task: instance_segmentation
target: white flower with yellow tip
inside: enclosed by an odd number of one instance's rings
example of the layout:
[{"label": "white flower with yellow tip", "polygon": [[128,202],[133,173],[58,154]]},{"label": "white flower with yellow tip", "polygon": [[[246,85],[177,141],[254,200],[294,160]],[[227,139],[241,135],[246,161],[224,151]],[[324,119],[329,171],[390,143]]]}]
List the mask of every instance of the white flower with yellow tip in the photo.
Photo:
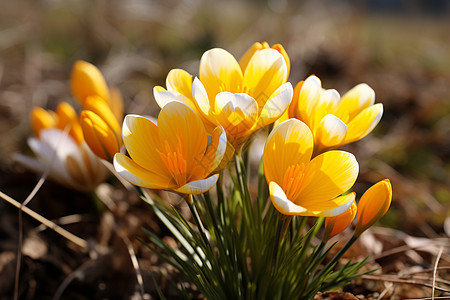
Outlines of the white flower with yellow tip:
[{"label": "white flower with yellow tip", "polygon": [[29,169],[40,174],[48,172],[48,178],[70,188],[82,191],[92,191],[97,185],[105,180],[109,173],[107,169],[100,160],[89,148],[83,138],[77,115],[71,106],[63,101],[57,108],[56,113],[52,111],[48,111],[38,107],[32,110],[31,116],[33,129],[36,136],[28,139],[28,144],[36,157],[31,157],[19,154],[15,155],[15,160]]}]

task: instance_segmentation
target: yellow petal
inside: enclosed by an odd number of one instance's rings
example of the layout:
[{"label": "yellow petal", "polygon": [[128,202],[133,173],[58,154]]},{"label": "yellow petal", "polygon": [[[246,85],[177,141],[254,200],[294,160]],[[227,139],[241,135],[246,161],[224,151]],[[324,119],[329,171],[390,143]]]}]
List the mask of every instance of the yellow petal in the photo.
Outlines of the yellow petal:
[{"label": "yellow petal", "polygon": [[206,130],[199,116],[194,113],[189,107],[179,102],[172,102],[165,105],[158,117],[158,129],[162,142],[167,141],[171,151],[180,151],[186,161],[186,170],[189,174],[196,165],[200,163],[203,156],[206,150],[207,142]]},{"label": "yellow petal", "polygon": [[73,67],[71,75],[71,84],[72,94],[83,104],[87,96],[96,95],[100,97],[109,103],[110,99],[109,90],[103,76],[97,67],[87,62],[79,60],[80,61],[76,61]]},{"label": "yellow petal", "polygon": [[117,140],[116,135],[104,121],[104,120],[92,111],[85,110],[81,112],[80,117],[81,128],[82,128],[85,140],[91,150],[99,157],[106,160],[111,161],[115,153],[119,152],[120,149]]},{"label": "yellow petal", "polygon": [[[342,232],[351,224],[354,219],[356,215],[357,209],[356,203],[353,201],[351,206],[347,210],[341,214],[331,217],[327,217],[324,224],[325,228],[324,240],[328,240],[329,238],[334,236]],[[355,198],[355,193],[351,193],[349,197]],[[347,196],[341,196],[346,197]]]},{"label": "yellow petal", "polygon": [[318,126],[316,130],[315,137],[316,139],[323,148],[327,148],[334,147],[340,145],[345,138],[347,131],[347,125],[334,115],[328,114],[321,121]]},{"label": "yellow petal", "polygon": [[58,106],[56,110],[56,115],[57,113],[58,119],[57,128],[64,130],[68,130],[69,134],[74,140],[77,144],[81,144],[84,139],[83,134],[81,127],[79,123],[77,114],[71,105],[66,102],[61,102]]},{"label": "yellow petal", "polygon": [[293,88],[290,82],[284,84],[277,89],[266,103],[262,109],[258,122],[258,127],[262,127],[273,122],[279,118],[286,110],[292,98],[293,94]]},{"label": "yellow petal", "polygon": [[341,117],[348,115],[349,120],[352,119],[364,109],[374,104],[375,96],[374,90],[365,83],[361,83],[356,86],[349,91],[343,96],[339,105],[336,112],[336,116]]},{"label": "yellow petal", "polygon": [[340,96],[338,92],[334,89],[330,89],[326,90],[322,89],[322,92],[320,93],[320,97],[314,100],[313,106],[310,117],[308,125],[312,128],[313,133],[318,126],[320,122],[325,116],[329,114],[333,114],[340,100]]},{"label": "yellow petal", "polygon": [[103,119],[104,121],[116,135],[118,144],[122,144],[121,143],[120,133],[121,129],[116,117],[108,105],[99,97],[94,95],[95,96],[88,96],[85,101],[84,106],[85,110],[89,110],[93,112]]},{"label": "yellow petal", "polygon": [[224,129],[220,126],[213,131],[212,135],[211,142],[204,156],[196,167],[192,172],[192,178],[197,179],[204,178],[217,168],[221,162],[224,156],[226,151],[227,143],[226,133]]},{"label": "yellow petal", "polygon": [[207,92],[209,99],[215,99],[216,94],[223,91],[227,91],[235,93],[240,91],[243,75],[240,66],[234,57],[224,49],[215,48],[205,52],[202,57],[200,62],[199,79],[203,84]]},{"label": "yellow petal", "polygon": [[171,178],[163,176],[158,173],[154,173],[152,170],[146,169],[141,166],[137,164],[130,158],[118,152],[114,157],[114,166],[116,171],[124,178],[131,183],[138,186],[154,189],[172,189],[176,187]]},{"label": "yellow petal", "polygon": [[169,178],[171,176],[165,164],[156,150],[163,146],[157,126],[149,119],[138,115],[126,115],[122,129],[123,141],[130,156],[134,162],[135,162],[143,168],[154,171],[156,173]]},{"label": "yellow petal", "polygon": [[367,135],[374,129],[381,119],[383,112],[383,105],[380,103],[378,103],[365,109],[359,114],[351,121],[347,125],[347,135],[344,143],[350,143],[359,140],[363,138]]},{"label": "yellow petal", "polygon": [[265,48],[261,43],[257,42],[255,42],[244,54],[239,61],[239,65],[244,73],[253,55],[259,50],[261,50]]},{"label": "yellow petal", "polygon": [[295,118],[300,119],[300,112],[299,110],[298,103],[300,92],[302,88],[304,81],[301,81],[296,84],[296,85],[293,92],[293,97],[291,102],[288,108],[288,118]]},{"label": "yellow petal", "polygon": [[114,87],[113,87],[109,89],[110,95],[110,108],[116,118],[117,121],[121,124],[123,120],[124,108],[123,100],[122,95],[119,89]]},{"label": "yellow petal", "polygon": [[355,231],[355,235],[358,236],[364,231],[371,226],[381,218],[387,211],[391,203],[392,197],[392,187],[388,178],[377,183],[371,187],[364,193],[359,202],[359,205],[357,217],[357,225]]},{"label": "yellow petal", "polygon": [[178,188],[173,191],[185,194],[200,194],[205,192],[211,189],[216,183],[218,179],[219,175],[220,174],[216,174],[214,175],[209,177],[205,179],[194,181],[192,181],[179,188]]},{"label": "yellow petal", "polygon": [[277,51],[273,49],[263,49],[255,53],[251,59],[245,71],[242,85],[257,102],[259,107],[263,107],[269,98],[282,84],[286,82],[287,74],[287,68],[286,63],[282,55]]},{"label": "yellow petal", "polygon": [[320,101],[320,97],[322,92],[321,82],[319,78],[313,75],[311,75],[305,80],[301,86],[297,102],[296,109],[296,117],[308,124],[310,124],[310,121],[313,115],[316,104]]},{"label": "yellow petal", "polygon": [[268,183],[272,181],[282,184],[285,174],[289,167],[297,164],[300,165],[308,163],[311,157],[313,149],[313,137],[309,128],[302,122],[296,119],[290,119],[283,122],[272,131],[266,141],[263,156],[263,163],[265,175]]},{"label": "yellow petal", "polygon": [[285,80],[287,80],[288,75],[289,77],[290,69],[290,60],[288,55],[284,48],[281,44],[276,44],[271,47],[273,49],[274,49],[280,53],[283,57],[286,63],[287,69],[287,76]]},{"label": "yellow petal", "polygon": [[33,131],[34,131],[35,136],[39,137],[40,135],[40,131],[43,129],[49,128],[56,127],[57,122],[57,118],[55,114],[40,107],[34,107],[31,112],[30,115],[31,122]]},{"label": "yellow petal", "polygon": [[338,196],[352,187],[358,175],[359,167],[356,159],[353,154],[347,152],[334,150],[326,152],[316,157],[306,166],[302,190],[301,191],[298,199],[292,199],[297,203],[313,211],[318,210],[318,211],[328,209],[326,202]]},{"label": "yellow petal", "polygon": [[181,94],[189,99],[192,99],[192,75],[184,70],[180,69],[172,69],[168,74],[166,80],[166,84],[167,90],[176,92]]}]

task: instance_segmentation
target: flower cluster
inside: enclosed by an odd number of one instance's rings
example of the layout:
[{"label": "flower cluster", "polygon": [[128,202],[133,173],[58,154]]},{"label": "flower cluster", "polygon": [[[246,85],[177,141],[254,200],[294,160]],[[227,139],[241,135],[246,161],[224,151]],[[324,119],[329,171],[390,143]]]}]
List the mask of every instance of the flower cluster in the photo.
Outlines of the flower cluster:
[{"label": "flower cluster", "polygon": [[[339,273],[333,273],[333,269],[345,250],[368,228],[381,218],[389,208],[392,197],[392,188],[388,179],[378,182],[366,191],[356,205],[356,194],[351,190],[358,177],[359,166],[355,155],[335,148],[365,138],[381,120],[383,104],[375,104],[375,93],[366,83],[359,84],[341,97],[335,89],[323,89],[320,79],[313,75],[298,83],[294,89],[288,79],[291,66],[289,57],[281,45],[270,46],[265,42],[253,44],[238,62],[227,50],[217,48],[206,51],[200,59],[199,74],[195,77],[182,69],[173,69],[167,74],[166,87],[154,86],[154,98],[161,109],[157,119],[139,115],[127,115],[123,120],[123,100],[117,89],[109,88],[101,73],[94,65],[79,60],[74,64],[71,76],[72,93],[82,107],[80,117],[68,103],[61,103],[55,112],[36,107],[31,114],[32,126],[36,137],[28,141],[37,158],[18,156],[19,161],[36,171],[48,169],[51,178],[76,189],[89,190],[104,180],[107,174],[104,164],[112,163],[117,173],[129,182],[141,188],[174,191],[186,199],[198,229],[194,230],[182,216],[155,204],[144,190],[140,190],[159,218],[174,234],[184,246],[189,256],[173,250],[154,235],[150,235],[150,240],[167,252],[177,268],[185,273],[207,297],[216,299],[311,298],[319,290],[338,286],[350,278],[362,267],[363,263],[348,264]],[[245,146],[256,132],[265,127],[270,132],[265,143],[258,176],[258,196],[254,199],[247,184],[248,173]],[[319,270],[318,265],[324,261],[331,247],[325,251],[328,240],[351,225],[357,215],[357,221],[353,236],[339,253]],[[312,247],[311,242],[324,223],[323,237],[320,245]],[[229,187],[219,177],[228,175],[233,184]],[[307,231],[307,217],[317,220]],[[217,200],[213,200],[209,192],[215,185]]]}]

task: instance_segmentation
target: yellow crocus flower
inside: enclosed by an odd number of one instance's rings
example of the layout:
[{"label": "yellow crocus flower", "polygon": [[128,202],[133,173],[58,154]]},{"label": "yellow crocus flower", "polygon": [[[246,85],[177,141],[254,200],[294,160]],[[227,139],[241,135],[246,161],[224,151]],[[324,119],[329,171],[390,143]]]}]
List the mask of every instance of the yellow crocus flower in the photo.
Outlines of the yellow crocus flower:
[{"label": "yellow crocus flower", "polygon": [[211,142],[208,147],[207,132],[199,116],[191,109],[182,103],[176,101],[167,104],[161,109],[156,126],[151,119],[142,116],[134,115],[127,115],[124,121],[122,132],[124,144],[130,157],[120,153],[116,154],[114,158],[114,166],[117,172],[128,181],[135,185],[153,189],[171,190],[184,194],[198,194],[206,191],[213,187],[217,180],[219,175],[209,175],[216,168],[222,159],[226,148],[226,135],[222,127],[218,126],[213,132]]},{"label": "yellow crocus flower", "polygon": [[392,198],[392,186],[388,178],[375,184],[366,191],[361,198],[358,205],[357,223],[354,235],[359,236],[363,232],[370,227],[382,217],[386,213],[390,206]]},{"label": "yellow crocus flower", "polygon": [[279,122],[289,118],[296,118],[306,123],[310,128],[313,133],[317,154],[331,148],[338,147],[361,139],[371,132],[379,122],[383,113],[383,105],[380,103],[374,104],[375,96],[375,92],[367,84],[363,83],[356,86],[349,91],[341,98],[338,92],[333,89],[326,90],[322,88],[320,79],[312,74],[304,81],[299,82],[295,87],[293,99],[288,109]]},{"label": "yellow crocus flower", "polygon": [[108,170],[94,154],[89,148],[84,140],[82,131],[75,111],[72,106],[67,103],[63,102],[57,106],[56,112],[50,111],[40,108],[34,108],[31,114],[32,124],[36,137],[28,138],[28,145],[37,157],[34,158],[19,154],[15,155],[15,160],[36,173],[43,173],[48,169],[48,178],[68,187],[82,191],[89,191],[105,180],[108,174]]},{"label": "yellow crocus flower", "polygon": [[[342,232],[351,224],[354,219],[356,215],[357,209],[356,203],[354,201],[351,206],[347,210],[341,214],[331,217],[327,217],[325,220],[325,231],[323,240],[328,241],[332,237]],[[355,198],[355,193],[351,193],[349,197]]]},{"label": "yellow crocus flower", "polygon": [[73,66],[71,77],[72,94],[80,101],[84,110],[80,115],[80,121],[86,142],[94,153],[103,159],[111,161],[115,153],[120,151],[122,143],[120,131],[123,115],[123,102],[121,94],[119,90],[115,88],[109,89],[104,78],[98,68],[87,62],[79,60]]},{"label": "yellow crocus flower", "polygon": [[359,167],[354,155],[350,153],[336,150],[327,152],[317,156],[311,160],[314,145],[311,131],[306,124],[296,119],[289,119],[278,125],[270,134],[264,147],[263,162],[265,176],[268,184],[272,203],[279,212],[286,215],[321,216],[325,217],[334,216],[342,213],[350,207],[354,198],[351,194],[337,197],[352,187],[357,178]]},{"label": "yellow crocus flower", "polygon": [[251,58],[244,58],[248,62],[244,69],[230,53],[223,49],[217,48],[206,51],[203,55],[200,62],[199,77],[192,82],[192,76],[185,71],[178,69],[170,71],[166,81],[167,90],[159,86],[154,88],[154,95],[158,105],[162,107],[172,101],[181,101],[200,114],[208,131],[220,125],[225,129],[229,142],[239,154],[242,146],[249,136],[261,127],[272,123],[282,115],[292,98],[293,90],[291,84],[286,82],[288,75],[288,68],[285,57],[275,49],[267,48],[255,51],[251,50],[252,55],[248,54]]}]

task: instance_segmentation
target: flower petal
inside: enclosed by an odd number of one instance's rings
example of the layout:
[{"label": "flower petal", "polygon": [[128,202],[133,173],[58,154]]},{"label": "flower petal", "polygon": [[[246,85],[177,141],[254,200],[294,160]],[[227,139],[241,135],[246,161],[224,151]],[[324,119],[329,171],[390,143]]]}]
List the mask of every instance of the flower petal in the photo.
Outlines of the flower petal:
[{"label": "flower petal", "polygon": [[242,71],[245,72],[246,68],[247,68],[248,64],[255,53],[259,50],[269,47],[263,47],[265,46],[258,42],[255,42],[244,54],[239,61],[240,66]]},{"label": "flower petal", "polygon": [[284,83],[285,83],[288,75],[287,70],[287,66],[282,54],[273,49],[264,49],[256,52],[252,57],[245,71],[242,86],[247,89],[249,94],[253,96],[257,102],[259,107],[263,107],[271,95]]},{"label": "flower petal", "polygon": [[137,164],[143,168],[154,171],[154,172],[165,176],[170,177],[168,170],[161,158],[155,150],[159,148],[162,144],[157,126],[152,121],[145,117],[137,115],[127,115],[125,118],[122,129],[123,141],[130,156]]},{"label": "flower petal", "polygon": [[331,114],[327,114],[321,121],[316,130],[316,137],[320,144],[326,148],[332,147],[340,145],[345,138],[347,131],[347,127],[345,123],[335,116]]},{"label": "flower petal", "polygon": [[347,135],[344,143],[350,143],[359,140],[363,138],[367,135],[374,129],[381,119],[383,112],[383,105],[380,103],[378,103],[365,109],[360,113],[351,121],[347,125]]},{"label": "flower petal", "polygon": [[269,184],[270,197],[275,208],[281,213],[285,215],[302,215],[307,212],[307,209],[295,204],[287,198],[282,188],[276,183],[272,181]]},{"label": "flower petal", "polygon": [[110,100],[109,90],[103,76],[96,66],[84,61],[78,60],[73,66],[71,77],[71,84],[72,94],[83,104],[87,96],[96,95],[105,100],[103,101],[109,102]]},{"label": "flower petal", "polygon": [[222,91],[227,91],[235,93],[239,91],[243,77],[241,69],[237,61],[230,53],[223,49],[215,48],[205,52],[202,57],[200,63],[199,77],[201,81],[206,89],[209,99],[214,99],[217,94]]},{"label": "flower petal", "polygon": [[266,141],[265,147],[264,148],[263,159],[264,170],[267,182],[274,181],[282,185],[285,173],[290,166],[298,164],[307,164],[311,157],[313,149],[313,137],[311,132],[307,125],[297,119],[290,119],[283,122],[272,131]]},{"label": "flower petal", "polygon": [[336,112],[336,116],[343,117],[347,114],[350,121],[352,119],[364,109],[369,107],[373,105],[375,100],[375,93],[373,89],[365,83],[361,83],[354,87],[343,96],[339,105]]},{"label": "flower petal", "polygon": [[219,175],[220,174],[216,174],[205,179],[190,182],[177,189],[173,190],[180,193],[189,194],[200,194],[205,192],[211,189],[216,183],[218,179]]},{"label": "flower petal", "polygon": [[357,215],[357,225],[355,231],[355,235],[359,235],[365,230],[371,226],[376,222],[386,213],[390,206],[392,199],[392,186],[389,179],[385,179],[375,184],[368,189],[362,196],[360,200]]},{"label": "flower petal", "polygon": [[165,105],[158,117],[158,129],[162,143],[167,142],[170,148],[170,149],[164,148],[164,152],[171,151],[175,152],[180,151],[186,161],[186,171],[188,172],[192,171],[195,166],[200,163],[203,156],[206,150],[207,144],[207,137],[205,128],[201,119],[197,114],[187,106],[179,102],[172,102]]},{"label": "flower petal", "polygon": [[258,121],[258,127],[262,127],[273,122],[280,117],[289,105],[291,101],[293,94],[293,89],[291,83],[288,82],[280,86],[273,94],[270,98],[265,104],[261,111],[259,120]]},{"label": "flower petal", "polygon": [[40,131],[43,129],[51,128],[52,127],[56,127],[57,123],[57,116],[52,111],[48,111],[44,109],[41,107],[34,107],[31,112],[30,115],[31,120],[32,128],[34,132],[35,136],[39,137],[40,135]]},{"label": "flower petal", "polygon": [[193,101],[182,94],[178,92],[170,90],[165,90],[163,87],[159,86],[155,86],[153,90],[154,97],[159,107],[162,108],[168,103],[175,101],[178,101],[188,106],[193,110],[197,112],[197,108]]},{"label": "flower petal", "polygon": [[[316,214],[317,216],[328,217],[333,217],[341,214],[348,210],[352,205],[354,202],[355,198],[355,194],[354,192],[346,195],[340,196],[331,200],[330,200],[326,203],[327,204],[322,206],[326,209],[322,211],[321,211]],[[326,205],[327,205],[331,208],[326,208],[327,206]]]},{"label": "flower petal", "polygon": [[180,69],[172,69],[168,74],[166,80],[166,84],[167,90],[179,93],[188,98],[192,98],[192,75],[184,70]]},{"label": "flower petal", "polygon": [[149,169],[145,169],[136,163],[131,159],[125,155],[120,153],[116,153],[113,162],[115,170],[125,179],[131,183],[138,186],[154,189],[171,189],[176,187],[171,178],[151,171]]},{"label": "flower petal", "polygon": [[[192,94],[201,112],[206,116],[208,116],[211,107],[209,98],[205,88],[202,82],[196,77],[194,80],[192,88]],[[214,98],[215,100],[215,94],[214,96],[213,100]]]},{"label": "flower petal", "polygon": [[226,151],[227,145],[227,139],[225,130],[220,126],[219,126],[213,131],[212,135],[211,142],[205,154],[200,163],[193,172],[192,178],[204,178],[217,168],[221,162],[223,158]]},{"label": "flower petal", "polygon": [[313,75],[311,75],[305,80],[301,86],[297,100],[295,116],[303,121],[308,124],[310,123],[311,116],[313,116],[313,111],[315,107],[320,100],[320,98],[322,91],[321,82],[319,78]]},{"label": "flower petal", "polygon": [[117,135],[111,129],[105,121],[95,113],[89,110],[83,110],[80,115],[80,121],[84,136],[86,142],[91,150],[99,157],[106,160],[111,161],[115,153],[120,152],[120,143],[117,139]]},{"label": "flower petal", "polygon": [[358,175],[359,167],[354,155],[348,152],[333,150],[324,153],[316,157],[306,166],[303,185],[302,189],[297,199],[292,199],[298,203],[312,211],[322,211],[330,208],[325,202],[338,196],[352,187]]}]

